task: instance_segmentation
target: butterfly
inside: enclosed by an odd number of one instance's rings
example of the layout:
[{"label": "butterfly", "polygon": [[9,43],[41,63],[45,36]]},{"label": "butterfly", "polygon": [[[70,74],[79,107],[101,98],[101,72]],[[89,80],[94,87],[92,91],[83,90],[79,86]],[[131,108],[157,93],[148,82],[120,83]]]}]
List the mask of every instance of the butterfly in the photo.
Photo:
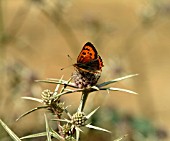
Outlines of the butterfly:
[{"label": "butterfly", "polygon": [[102,69],[103,65],[104,66],[101,58],[98,54],[97,50],[96,49],[92,43],[88,42],[83,46],[83,47],[77,59],[77,64],[76,62],[73,66],[79,70],[85,72],[93,73],[93,74],[97,73],[101,73]]}]

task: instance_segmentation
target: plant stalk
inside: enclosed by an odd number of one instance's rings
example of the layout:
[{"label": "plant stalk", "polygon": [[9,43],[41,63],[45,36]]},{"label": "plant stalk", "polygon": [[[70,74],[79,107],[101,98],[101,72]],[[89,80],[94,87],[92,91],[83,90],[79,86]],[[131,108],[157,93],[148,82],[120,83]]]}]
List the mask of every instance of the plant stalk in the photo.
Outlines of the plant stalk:
[{"label": "plant stalk", "polygon": [[89,94],[89,91],[85,91],[85,89],[82,93],[80,102],[77,112],[82,112],[85,106],[86,101]]}]

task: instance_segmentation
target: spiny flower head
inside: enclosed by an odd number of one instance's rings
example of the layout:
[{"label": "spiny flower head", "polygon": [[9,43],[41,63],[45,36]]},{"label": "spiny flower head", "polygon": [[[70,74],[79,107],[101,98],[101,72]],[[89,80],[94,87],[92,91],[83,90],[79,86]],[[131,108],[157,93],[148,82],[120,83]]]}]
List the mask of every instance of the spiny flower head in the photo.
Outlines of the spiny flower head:
[{"label": "spiny flower head", "polygon": [[88,88],[95,85],[100,77],[101,73],[92,73],[79,70],[77,70],[73,73],[72,77],[74,82],[77,87],[81,89],[86,88]]},{"label": "spiny flower head", "polygon": [[84,126],[87,119],[85,113],[83,112],[77,112],[72,116],[72,120],[73,124],[79,127],[82,126]]}]

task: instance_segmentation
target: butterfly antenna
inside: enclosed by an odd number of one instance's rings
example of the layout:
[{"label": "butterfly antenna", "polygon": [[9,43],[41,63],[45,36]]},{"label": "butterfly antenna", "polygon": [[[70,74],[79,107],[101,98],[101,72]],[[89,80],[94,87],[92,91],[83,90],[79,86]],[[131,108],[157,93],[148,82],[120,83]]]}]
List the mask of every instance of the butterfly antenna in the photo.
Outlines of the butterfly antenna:
[{"label": "butterfly antenna", "polygon": [[[63,68],[60,69],[63,70],[64,70],[64,69],[69,67],[74,65],[73,64],[72,62],[72,65],[67,66]],[[70,55],[67,55],[67,56],[71,61],[71,63],[73,59],[72,59]]]},{"label": "butterfly antenna", "polygon": [[68,58],[72,61],[73,60],[70,55],[67,55]]},{"label": "butterfly antenna", "polygon": [[70,66],[67,66],[63,68],[61,68],[61,70],[65,70],[64,69],[69,67],[73,65],[68,65]]}]

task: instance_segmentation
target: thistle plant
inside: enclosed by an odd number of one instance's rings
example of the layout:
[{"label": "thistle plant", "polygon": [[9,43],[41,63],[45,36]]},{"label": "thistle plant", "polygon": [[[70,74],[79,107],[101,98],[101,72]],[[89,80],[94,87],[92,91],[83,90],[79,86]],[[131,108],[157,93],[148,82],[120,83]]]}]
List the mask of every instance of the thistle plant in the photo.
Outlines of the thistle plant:
[{"label": "thistle plant", "polygon": [[[90,119],[96,112],[100,107],[93,108],[95,109],[89,113],[86,113],[84,110],[85,106],[89,106],[86,103],[89,94],[99,91],[107,91],[108,93],[111,91],[116,91],[125,92],[131,94],[138,94],[134,92],[126,89],[125,89],[108,86],[110,85],[123,80],[136,76],[138,74],[129,75],[119,78],[108,81],[98,84],[98,80],[100,77],[101,73],[95,73],[87,72],[79,70],[76,70],[72,75],[69,80],[64,80],[63,77],[59,79],[55,79],[51,78],[43,80],[36,80],[36,82],[46,83],[50,83],[56,85],[54,91],[47,89],[43,90],[41,94],[41,98],[29,97],[22,97],[23,99],[30,100],[41,103],[41,106],[36,107],[24,113],[16,119],[17,121],[31,113],[36,111],[40,109],[46,109],[47,112],[44,113],[46,129],[44,132],[33,134],[19,138],[1,119],[0,122],[4,128],[15,141],[20,141],[21,139],[25,139],[39,137],[46,136],[48,141],[51,141],[52,138],[55,138],[61,141],[78,141],[81,136],[80,136],[83,131],[82,127],[98,130],[100,132],[112,133],[108,129],[104,129],[104,128],[93,125],[90,121]],[[70,114],[70,107],[65,102],[61,100],[61,96],[68,95],[77,92],[81,94],[81,98],[78,106],[76,112]],[[56,125],[56,129],[54,129],[50,126],[51,124]],[[114,141],[120,141],[124,137],[121,137]]]},{"label": "thistle plant", "polygon": [[[51,138],[57,138],[58,140],[73,141],[78,141],[80,138],[80,134],[84,131],[80,128],[84,127],[94,129],[99,131],[100,132],[105,132],[110,133],[112,132],[108,130],[94,125],[89,121],[91,117],[95,114],[98,109],[99,111],[99,107],[95,108],[94,110],[89,113],[85,113],[84,110],[85,105],[87,105],[86,102],[88,95],[92,93],[92,92],[103,91],[107,91],[109,94],[109,91],[117,91],[124,92],[132,94],[138,94],[134,92],[126,89],[125,89],[113,87],[109,87],[108,85],[121,81],[128,78],[136,76],[138,74],[129,75],[98,84],[96,80],[100,77],[89,73],[86,73],[86,75],[78,74],[78,72],[74,72],[70,80],[64,80],[63,77],[60,79],[52,79],[52,78],[44,80],[36,80],[36,82],[51,83],[55,85],[56,85],[55,90],[51,91],[47,89],[42,91],[41,96],[41,100],[40,98],[30,97],[21,97],[24,99],[35,101],[41,103],[41,106],[36,107],[26,112],[19,117],[18,117],[17,121],[31,113],[40,109],[45,109],[49,111],[44,114],[45,115],[46,131],[41,133],[34,134],[22,137],[19,139],[33,138],[37,137],[46,136],[48,141],[51,141]],[[75,113],[71,113],[69,112],[70,106],[67,106],[65,102],[61,101],[61,97],[64,95],[69,95],[76,92],[82,93],[81,94],[81,98],[76,112]],[[52,127],[50,127],[50,122],[51,124],[55,124],[57,125],[57,129],[52,129]],[[77,85],[77,81],[80,81],[81,86]],[[122,138],[122,137],[118,139],[116,140],[121,140]],[[52,116],[49,116],[50,112],[51,113]],[[91,80],[89,81],[86,80]]]}]

